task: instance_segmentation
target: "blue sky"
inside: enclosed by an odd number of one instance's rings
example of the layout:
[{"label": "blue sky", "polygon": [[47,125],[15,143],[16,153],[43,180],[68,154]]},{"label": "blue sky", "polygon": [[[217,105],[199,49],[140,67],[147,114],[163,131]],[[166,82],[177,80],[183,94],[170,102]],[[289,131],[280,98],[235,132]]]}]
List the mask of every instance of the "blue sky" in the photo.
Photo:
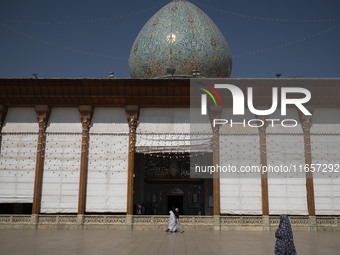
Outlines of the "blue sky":
[{"label": "blue sky", "polygon": [[[57,1],[35,0],[0,0],[0,78],[31,78],[33,73],[37,73],[42,78],[106,78],[111,70],[119,78],[129,78],[128,58],[131,47],[140,30],[150,17],[169,1],[156,0],[132,1],[94,0],[61,0]],[[283,77],[326,78],[340,77],[340,0],[334,0],[214,0],[191,1],[212,18],[226,38],[233,56],[233,69],[231,78],[274,78],[276,73],[281,73]]]}]

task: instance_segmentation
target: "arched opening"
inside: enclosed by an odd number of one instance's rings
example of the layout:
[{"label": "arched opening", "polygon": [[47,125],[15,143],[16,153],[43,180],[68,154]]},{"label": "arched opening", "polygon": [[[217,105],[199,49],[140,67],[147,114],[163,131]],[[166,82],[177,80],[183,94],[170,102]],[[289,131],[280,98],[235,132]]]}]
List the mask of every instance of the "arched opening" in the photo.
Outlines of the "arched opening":
[{"label": "arched opening", "polygon": [[167,206],[167,211],[173,210],[176,208],[178,208],[181,213],[183,212],[183,202],[184,194],[183,190],[180,189],[176,187],[174,188],[169,189],[166,194]]},{"label": "arched opening", "polygon": [[[169,211],[175,207],[179,208],[181,215],[212,215],[213,211],[213,206],[212,202],[213,196],[212,179],[190,179],[190,153],[168,153],[165,155],[161,153],[145,154],[135,153],[134,186],[134,214],[139,214],[136,209],[141,205],[143,214],[150,215],[168,215]],[[208,157],[212,157],[212,153],[208,153]]]}]

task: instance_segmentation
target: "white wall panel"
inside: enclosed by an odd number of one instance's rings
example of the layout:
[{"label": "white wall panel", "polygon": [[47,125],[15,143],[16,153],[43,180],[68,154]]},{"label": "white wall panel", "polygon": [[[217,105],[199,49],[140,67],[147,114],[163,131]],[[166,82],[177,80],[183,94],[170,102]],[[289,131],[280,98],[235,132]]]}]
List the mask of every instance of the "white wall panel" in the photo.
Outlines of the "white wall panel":
[{"label": "white wall panel", "polygon": [[57,108],[52,108],[51,114],[49,120],[48,126],[46,132],[49,133],[58,133],[62,132],[67,133],[77,133],[82,132],[82,125],[80,119],[80,114],[78,108],[63,108],[55,107]]},{"label": "white wall panel", "polygon": [[220,178],[220,186],[221,188],[220,193],[221,213],[226,214],[262,214],[261,186],[261,178]]},{"label": "white wall panel", "polygon": [[145,108],[140,110],[139,120],[138,123],[137,134],[150,133],[157,134],[162,133],[183,134],[181,133],[190,134],[190,109],[174,108],[175,109],[155,108]]},{"label": "white wall panel", "polygon": [[220,131],[219,129],[220,134],[232,134],[239,135],[243,134],[247,135],[251,134],[255,135],[258,134],[258,128],[256,127],[251,127],[257,125],[256,121],[251,121],[248,126],[248,121],[256,119],[255,115],[250,112],[249,110],[245,110],[245,114],[240,116],[236,115],[233,115],[233,109],[231,108],[223,108],[221,116],[221,119],[223,119],[227,121],[227,123],[220,126]]},{"label": "white wall panel", "polygon": [[46,141],[44,169],[42,192],[41,212],[48,213],[76,213],[78,208],[79,173],[80,169],[82,130],[78,108],[53,108],[46,131]]},{"label": "white wall panel", "polygon": [[86,212],[126,212],[127,194],[127,180],[128,158],[128,135],[129,129],[126,117],[126,113],[124,108],[95,108],[90,131],[89,154],[87,188],[86,201]]},{"label": "white wall panel", "polygon": [[304,141],[303,134],[291,134],[287,135],[273,134],[273,131],[272,134],[267,135],[267,162],[268,166],[279,167],[276,169],[281,169],[281,166],[291,171],[288,173],[282,173],[282,171],[275,173],[268,173],[268,184],[269,206],[269,214],[289,214],[306,215],[308,214],[307,207],[307,201],[305,173],[298,171],[293,171],[294,167],[303,166],[305,162],[304,151]]},{"label": "white wall panel", "polygon": [[35,172],[36,152],[37,140],[38,134],[10,134],[2,133],[2,139],[0,161],[0,203],[32,203],[33,199],[34,182]]},{"label": "white wall panel", "polygon": [[274,177],[269,174],[268,183],[269,205],[269,214],[285,214],[304,215],[308,215],[307,203],[306,184],[306,179],[296,177],[292,178]]},{"label": "white wall panel", "polygon": [[340,109],[338,108],[317,108],[313,111],[312,118],[312,124],[311,131],[310,129],[311,134],[332,134],[339,135],[340,133]]},{"label": "white wall panel", "polygon": [[0,162],[0,203],[32,203],[33,201],[34,182],[35,168],[38,132],[38,126],[34,110],[33,108],[9,108],[2,131]]},{"label": "white wall panel", "polygon": [[[311,132],[312,163],[317,164],[329,164],[331,165],[340,164],[340,109],[315,109],[313,113]],[[340,215],[340,173],[331,173],[327,171],[320,173],[314,173],[314,187],[315,205],[316,215]]]},{"label": "white wall panel", "polygon": [[315,205],[316,215],[340,215],[340,179],[322,178],[314,178],[314,187],[315,201]]},{"label": "white wall panel", "polygon": [[101,108],[95,108],[91,123],[90,134],[92,133],[99,134],[108,134],[112,133],[117,134],[121,134],[121,133],[125,134],[129,132],[128,122],[127,121],[126,112],[124,108],[105,108],[99,107]]},{"label": "white wall panel", "polygon": [[89,149],[89,156],[88,177],[87,186],[86,209],[87,212],[126,212],[127,190],[128,149],[128,134],[119,134],[115,135],[111,134],[91,134]]},{"label": "white wall panel", "polygon": [[[224,173],[220,175],[220,193],[221,213],[234,214],[262,214],[261,182],[260,174],[239,173],[237,174],[226,174]],[[239,171],[242,166],[259,166],[260,162],[259,147],[259,135],[220,135],[220,165],[234,165]]]},{"label": "white wall panel", "polygon": [[[269,116],[268,115],[267,121],[268,125],[266,131],[267,134],[299,134],[303,133],[303,132],[299,116],[298,111],[297,109],[289,108],[287,108],[286,113],[286,115],[281,115],[281,109],[276,110],[274,113]],[[286,120],[288,119],[292,119],[296,121],[297,125],[294,127],[287,127],[283,126],[286,125],[293,126],[294,123],[291,121],[288,122],[283,125],[281,123],[282,120]],[[269,120],[272,119],[271,121]]]},{"label": "white wall panel", "polygon": [[[269,116],[270,119],[294,119],[297,123],[297,127],[283,127],[278,121],[273,128],[270,124],[266,129],[267,135],[266,141],[267,147],[267,162],[268,166],[276,167],[279,172],[272,173],[268,173],[268,185],[269,207],[269,214],[289,214],[308,215],[305,172],[293,171],[294,167],[298,169],[301,165],[303,167],[305,162],[304,149],[304,136],[299,116],[297,110],[292,108],[287,108],[287,116],[281,116],[281,109],[278,109],[276,112]],[[281,172],[282,167],[289,171],[288,173]]]},{"label": "white wall panel", "polygon": [[27,107],[23,108],[19,107],[12,107],[14,108],[9,108],[6,117],[4,125],[2,129],[2,133],[38,133],[39,126],[38,125],[34,108]]},{"label": "white wall panel", "polygon": [[152,153],[168,151],[177,152],[189,152],[190,139],[194,137],[190,137],[190,109],[184,109],[178,108],[170,109],[158,108],[160,109],[149,108],[141,109],[138,124],[136,138],[136,151],[144,153]]}]

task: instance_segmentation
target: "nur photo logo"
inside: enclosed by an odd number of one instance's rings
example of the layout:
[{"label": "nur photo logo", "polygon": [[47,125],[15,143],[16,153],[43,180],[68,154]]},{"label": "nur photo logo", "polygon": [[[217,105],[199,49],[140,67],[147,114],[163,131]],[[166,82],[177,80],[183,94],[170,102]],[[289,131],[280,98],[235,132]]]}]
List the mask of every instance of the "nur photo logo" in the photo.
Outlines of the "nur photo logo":
[{"label": "nur photo logo", "polygon": [[[242,90],[238,86],[230,84],[215,84],[212,86],[202,82],[198,83],[199,90],[206,93],[201,94],[201,115],[208,115],[208,99],[207,95],[209,95],[215,106],[223,106],[223,102],[222,100],[223,96],[228,95],[232,97],[232,110],[233,116],[245,116],[245,104],[247,101],[247,108],[254,116],[269,116],[275,112],[280,106],[280,115],[285,117],[287,114],[287,106],[295,107],[305,115],[312,115],[304,105],[309,102],[311,98],[311,94],[308,89],[299,87],[271,87],[272,97],[271,106],[266,109],[258,109],[254,104],[254,87],[247,87],[247,100],[245,100],[245,96]],[[252,127],[260,127],[264,125],[265,121],[258,119],[243,120],[237,122],[232,119],[221,119],[213,119],[213,126],[219,125],[230,124],[231,126],[236,125],[240,125]],[[277,119],[267,118],[266,122],[273,127],[275,123],[280,122],[283,127],[297,127],[298,121],[294,119]],[[294,97],[290,97],[290,95],[294,95]],[[280,98],[280,104],[278,103]]]}]

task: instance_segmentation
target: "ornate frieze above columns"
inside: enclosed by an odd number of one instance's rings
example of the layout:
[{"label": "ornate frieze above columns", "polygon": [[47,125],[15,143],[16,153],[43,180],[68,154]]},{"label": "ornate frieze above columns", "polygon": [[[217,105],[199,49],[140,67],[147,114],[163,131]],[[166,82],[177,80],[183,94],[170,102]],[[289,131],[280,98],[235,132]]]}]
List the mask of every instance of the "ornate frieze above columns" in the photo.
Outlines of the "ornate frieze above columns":
[{"label": "ornate frieze above columns", "polygon": [[83,105],[79,106],[80,117],[82,125],[82,142],[81,151],[80,174],[79,188],[78,211],[78,215],[84,215],[85,211],[86,199],[86,187],[87,179],[88,157],[89,134],[89,128],[90,126],[93,113],[93,107],[89,105]]},{"label": "ornate frieze above columns", "polygon": [[[220,119],[221,117],[222,108],[220,107],[210,107],[209,110],[209,118],[211,123],[213,136],[213,164],[214,166],[218,166],[220,162],[219,161],[219,131],[220,125],[213,125],[214,121],[214,119]],[[215,171],[213,175],[213,215],[215,216],[219,216],[220,214],[220,176],[218,171]]]},{"label": "ornate frieze above columns", "polygon": [[133,213],[133,197],[134,175],[134,163],[136,136],[136,130],[138,121],[139,113],[139,107],[135,105],[131,105],[126,107],[126,115],[129,127],[129,131],[128,162],[128,173],[127,194],[127,215],[132,215]]},{"label": "ornate frieze above columns", "polygon": [[43,176],[44,158],[46,135],[46,129],[51,110],[49,106],[45,105],[37,105],[35,108],[36,115],[38,122],[39,128],[38,135],[38,139],[36,159],[35,177],[34,188],[33,202],[32,209],[32,215],[39,214],[40,210],[41,198],[42,180]]}]

